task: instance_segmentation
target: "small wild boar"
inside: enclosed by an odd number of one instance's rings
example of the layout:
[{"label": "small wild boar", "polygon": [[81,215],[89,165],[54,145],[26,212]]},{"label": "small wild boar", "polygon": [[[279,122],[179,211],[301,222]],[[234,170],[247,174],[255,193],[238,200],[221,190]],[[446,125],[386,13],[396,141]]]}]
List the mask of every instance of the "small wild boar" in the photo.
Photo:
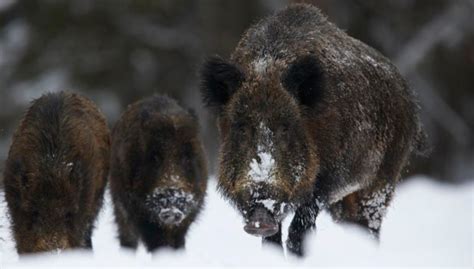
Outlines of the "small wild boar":
[{"label": "small wild boar", "polygon": [[199,138],[199,128],[197,119],[194,114],[180,107],[177,102],[167,97],[156,95],[130,105],[123,114],[113,130],[112,137],[111,180],[111,190],[119,233],[119,239],[122,246],[136,249],[138,240],[142,240],[150,252],[162,247],[184,248],[186,234],[189,227],[195,219],[202,207],[207,185],[207,166],[201,142]]},{"label": "small wild boar", "polygon": [[385,210],[391,200],[394,188],[411,153],[421,149],[424,135],[418,117],[418,107],[411,91],[395,67],[380,53],[346,34],[331,23],[314,6],[297,4],[261,21],[246,32],[228,61],[218,57],[207,60],[201,71],[203,101],[217,115],[220,140],[219,189],[244,216],[246,232],[263,237],[263,241],[281,246],[281,221],[292,210],[296,212],[289,228],[287,247],[295,255],[304,255],[303,240],[308,231],[314,228],[317,215],[323,209],[328,209],[336,220],[361,224],[377,237]]},{"label": "small wild boar", "polygon": [[15,133],[6,163],[4,173],[5,195],[11,218],[13,233],[17,248],[19,254],[71,248],[92,248],[91,238],[95,219],[102,205],[104,190],[108,173],[110,144],[110,134],[105,118],[92,101],[74,93],[62,92],[47,94],[33,101]]}]

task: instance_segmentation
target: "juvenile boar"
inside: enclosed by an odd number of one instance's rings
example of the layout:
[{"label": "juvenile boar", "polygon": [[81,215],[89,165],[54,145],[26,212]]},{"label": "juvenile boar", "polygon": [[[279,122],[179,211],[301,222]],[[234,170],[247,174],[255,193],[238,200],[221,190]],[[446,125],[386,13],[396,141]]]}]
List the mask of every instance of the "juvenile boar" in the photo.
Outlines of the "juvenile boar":
[{"label": "juvenile boar", "polygon": [[132,104],[128,107],[114,128],[112,136],[111,181],[111,189],[114,205],[116,221],[118,225],[119,239],[122,246],[135,249],[140,238],[150,252],[162,247],[184,248],[187,230],[194,220],[202,207],[207,185],[207,167],[200,139],[198,133],[199,128],[197,119],[193,114],[179,106],[175,101],[167,97],[157,95]]},{"label": "juvenile boar", "polygon": [[106,121],[99,109],[89,99],[73,93],[61,92],[47,94],[33,101],[15,133],[6,163],[4,172],[5,196],[11,217],[13,233],[18,253],[29,253],[71,248],[92,248],[91,239],[95,219],[102,204],[104,190],[108,173],[109,161],[110,136]]},{"label": "juvenile boar", "polygon": [[297,255],[304,255],[303,240],[308,231],[314,228],[317,215],[323,209],[328,209],[336,220],[358,223],[377,236],[385,210],[392,197],[392,193],[411,152],[420,147],[423,135],[418,118],[418,108],[411,91],[395,67],[381,54],[359,41],[350,37],[331,23],[312,5],[293,5],[278,13],[261,21],[246,32],[228,61],[218,57],[211,58],[204,64],[201,73],[203,83],[201,89],[204,103],[217,114],[220,141],[219,189],[242,214],[245,221],[245,232],[263,237],[263,241],[281,246],[281,221],[290,210],[296,212],[289,228],[287,244],[288,250]]}]

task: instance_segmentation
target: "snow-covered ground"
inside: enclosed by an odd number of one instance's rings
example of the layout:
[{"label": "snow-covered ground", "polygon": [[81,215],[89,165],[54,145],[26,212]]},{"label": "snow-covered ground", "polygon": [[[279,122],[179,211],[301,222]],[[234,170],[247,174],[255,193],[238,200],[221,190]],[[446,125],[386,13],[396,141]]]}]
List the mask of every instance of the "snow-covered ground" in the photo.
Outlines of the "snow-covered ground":
[{"label": "snow-covered ground", "polygon": [[439,184],[424,178],[415,178],[401,185],[384,221],[380,245],[376,245],[357,227],[334,224],[328,214],[321,214],[318,220],[318,231],[309,237],[309,252],[307,258],[300,260],[283,256],[271,250],[261,248],[260,239],[248,235],[244,232],[241,217],[215,192],[215,181],[211,182],[208,193],[207,204],[199,219],[192,227],[188,235],[186,250],[182,252],[160,251],[151,256],[141,246],[136,254],[120,249],[116,236],[116,228],[114,224],[109,197],[99,220],[93,237],[94,253],[77,252],[45,255],[19,259],[15,251],[8,228],[3,194],[0,194],[0,238],[0,268],[20,267],[43,268],[74,266],[88,267],[119,266],[135,267],[150,266],[156,267],[171,266],[295,266],[441,266],[473,267],[473,231],[474,183],[455,186]]}]

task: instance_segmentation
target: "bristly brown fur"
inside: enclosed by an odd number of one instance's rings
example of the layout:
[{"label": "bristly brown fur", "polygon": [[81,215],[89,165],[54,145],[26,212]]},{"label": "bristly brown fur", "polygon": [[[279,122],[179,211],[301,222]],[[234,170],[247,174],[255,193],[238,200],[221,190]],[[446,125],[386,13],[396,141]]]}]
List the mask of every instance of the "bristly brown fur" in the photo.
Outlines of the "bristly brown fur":
[{"label": "bristly brown fur", "polygon": [[91,239],[94,222],[101,206],[108,173],[109,161],[110,137],[105,118],[96,106],[89,100],[75,93],[62,92],[47,94],[32,102],[14,135],[4,172],[5,186],[5,195],[11,217],[13,233],[19,253],[25,253],[82,247],[91,248]]},{"label": "bristly brown fur", "polygon": [[[218,100],[211,105],[220,107],[217,113],[221,142],[220,150],[219,189],[240,210],[244,217],[258,204],[258,200],[271,198],[277,202],[291,204],[296,212],[289,231],[288,248],[293,254],[304,255],[303,242],[306,232],[314,227],[319,210],[329,208],[336,220],[355,222],[363,225],[377,236],[383,214],[392,196],[393,188],[400,178],[400,173],[411,154],[420,150],[423,131],[418,116],[418,106],[412,92],[393,64],[373,48],[349,36],[326,19],[316,7],[297,3],[251,27],[243,36],[228,62],[218,64],[229,71],[215,70],[212,64],[204,65],[202,73],[217,80],[209,84],[205,77],[200,91],[207,100]],[[249,167],[258,162],[259,148],[264,148],[274,159],[274,182],[253,182],[249,177]],[[215,71],[219,74],[228,74],[238,69],[242,77],[236,85],[234,76],[211,75]],[[279,232],[278,236],[264,239],[280,244]],[[301,167],[302,174],[296,177],[293,167]],[[226,98],[213,98],[222,94],[223,89],[226,93]],[[271,137],[271,147],[266,141],[267,136]]]},{"label": "bristly brown fur", "polygon": [[[111,191],[114,203],[116,220],[119,227],[119,238],[122,246],[133,248],[137,247],[138,240],[142,239],[149,251],[163,247],[182,248],[185,244],[185,236],[189,227],[193,222],[200,211],[204,200],[207,184],[207,166],[199,134],[199,128],[197,119],[193,114],[179,106],[172,98],[156,95],[137,102],[129,106],[115,126],[112,136],[111,181]],[[153,193],[157,190],[171,190],[182,190],[185,194],[193,194],[195,205],[191,206],[183,221],[176,225],[166,225],[158,220],[158,215],[165,206],[163,202],[174,197],[165,196],[153,198]]]}]

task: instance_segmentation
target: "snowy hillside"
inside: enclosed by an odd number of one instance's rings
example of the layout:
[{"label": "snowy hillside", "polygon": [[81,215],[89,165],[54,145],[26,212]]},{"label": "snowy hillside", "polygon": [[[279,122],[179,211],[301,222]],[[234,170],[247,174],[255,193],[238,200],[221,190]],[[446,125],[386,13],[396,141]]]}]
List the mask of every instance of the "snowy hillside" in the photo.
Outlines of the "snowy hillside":
[{"label": "snowy hillside", "polygon": [[[300,261],[290,257],[285,258],[272,250],[262,250],[259,239],[248,235],[244,232],[241,219],[237,214],[215,191],[215,182],[210,183],[207,204],[198,221],[193,225],[187,238],[187,251],[175,253],[167,251],[161,251],[153,255],[147,254],[142,246],[136,254],[120,249],[116,236],[116,227],[113,220],[109,196],[105,208],[100,216],[93,240],[94,253],[67,253],[43,255],[19,260],[9,234],[5,214],[5,203],[0,203],[0,237],[4,239],[0,243],[0,267],[41,267],[85,266],[89,267],[116,266],[150,266],[159,267],[164,265],[205,266],[224,266],[228,265],[249,266],[298,266],[302,265],[313,266],[463,266],[470,267],[473,262],[473,203],[474,183],[459,186],[441,185],[423,178],[417,178],[401,185],[385,220],[381,236],[381,245],[377,246],[355,227],[334,224],[327,214],[322,214],[318,220],[318,232],[309,237],[309,257]],[[3,193],[0,198],[3,202]]]}]

